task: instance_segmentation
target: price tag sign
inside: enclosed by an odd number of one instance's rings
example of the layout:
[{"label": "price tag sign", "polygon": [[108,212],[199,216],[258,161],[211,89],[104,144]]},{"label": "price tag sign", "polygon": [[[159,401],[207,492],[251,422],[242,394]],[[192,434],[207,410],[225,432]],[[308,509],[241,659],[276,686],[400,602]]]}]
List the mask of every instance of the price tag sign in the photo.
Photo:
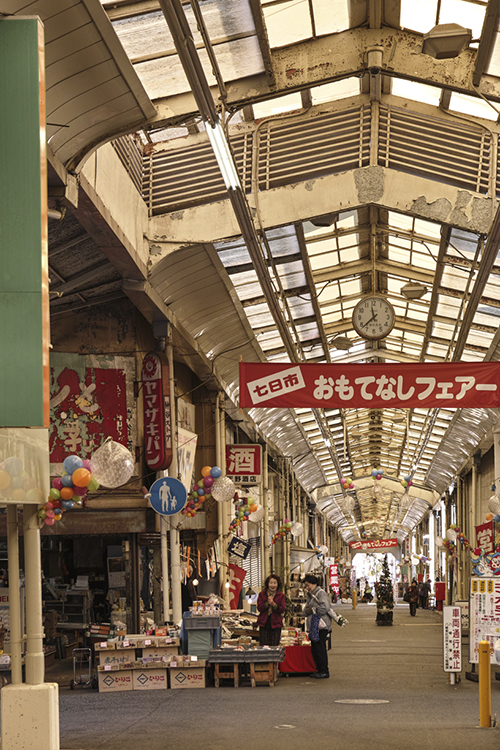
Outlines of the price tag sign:
[{"label": "price tag sign", "polygon": [[101,642],[100,644],[100,648],[107,648],[107,641],[105,642]]}]

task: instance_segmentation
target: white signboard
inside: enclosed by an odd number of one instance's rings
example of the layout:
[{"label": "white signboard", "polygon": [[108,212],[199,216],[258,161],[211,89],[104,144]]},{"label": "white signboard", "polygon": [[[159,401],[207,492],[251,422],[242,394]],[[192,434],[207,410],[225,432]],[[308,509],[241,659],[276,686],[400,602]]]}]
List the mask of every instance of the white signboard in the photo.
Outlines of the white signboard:
[{"label": "white signboard", "polygon": [[181,483],[187,488],[192,487],[193,473],[193,469],[195,457],[197,441],[197,434],[190,432],[182,427],[178,427],[178,473]]},{"label": "white signboard", "polygon": [[497,664],[494,652],[494,644],[500,636],[500,579],[489,577],[470,578],[469,635],[469,663],[478,663],[478,645],[480,641],[489,641],[491,648],[490,664]]},{"label": "white signboard", "polygon": [[461,651],[461,606],[443,606],[443,667],[445,672],[460,672],[462,668]]}]

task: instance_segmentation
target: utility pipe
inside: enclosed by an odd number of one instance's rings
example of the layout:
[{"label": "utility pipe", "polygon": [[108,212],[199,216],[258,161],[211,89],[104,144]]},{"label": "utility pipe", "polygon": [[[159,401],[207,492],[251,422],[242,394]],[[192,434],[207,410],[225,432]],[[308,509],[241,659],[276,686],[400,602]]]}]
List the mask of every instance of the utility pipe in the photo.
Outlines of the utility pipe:
[{"label": "utility pipe", "polygon": [[22,684],[22,641],[21,618],[19,563],[19,547],[17,513],[17,505],[7,505],[7,534],[8,554],[9,588],[10,634],[11,678],[13,684]]},{"label": "utility pipe", "polygon": [[26,623],[27,647],[25,660],[26,670],[26,684],[38,685],[44,683],[44,663],[42,613],[42,589],[41,582],[42,578],[40,548],[40,536],[38,512],[38,506],[34,504],[23,505],[23,520],[25,549],[24,553],[25,565],[26,611]]},{"label": "utility pipe", "polygon": [[[181,568],[180,543],[180,536],[178,528],[174,527],[176,516],[172,516],[173,523],[170,529],[170,542],[171,548],[170,553],[171,569],[172,613],[174,624],[182,620]],[[169,369],[169,383],[170,405],[172,417],[172,461],[169,468],[169,477],[178,478],[178,467],[177,456],[178,446],[175,389],[172,335],[170,325],[169,327],[169,337],[166,346],[166,350]],[[162,575],[164,583],[168,578],[168,564],[166,568],[162,570]]]},{"label": "utility pipe", "polygon": [[491,675],[490,652],[490,643],[487,641],[480,641],[478,645],[479,658],[478,659],[479,681],[479,719],[480,727],[491,727]]},{"label": "utility pipe", "polygon": [[263,481],[262,504],[264,509],[264,513],[261,525],[261,565],[262,583],[270,573],[269,558],[269,483],[268,460],[268,446],[266,445],[264,449],[263,466]]},{"label": "utility pipe", "polygon": [[[226,578],[229,579],[229,560],[227,550],[227,542],[228,528],[226,503],[217,503],[217,509],[219,548],[221,559],[222,575],[219,576],[219,581],[221,585],[221,598],[224,600],[226,608],[229,609],[229,590],[226,586]],[[216,449],[216,462],[222,471],[222,476],[226,476],[225,435],[225,396],[223,392],[217,393],[216,408],[216,423],[215,427]]]}]

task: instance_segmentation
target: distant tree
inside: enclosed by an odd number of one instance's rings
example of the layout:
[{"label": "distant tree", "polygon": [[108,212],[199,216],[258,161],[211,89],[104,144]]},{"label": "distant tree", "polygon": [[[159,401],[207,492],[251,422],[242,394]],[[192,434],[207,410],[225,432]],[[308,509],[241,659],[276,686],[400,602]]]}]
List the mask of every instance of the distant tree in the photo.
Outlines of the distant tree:
[{"label": "distant tree", "polygon": [[377,609],[393,609],[394,607],[393,584],[387,560],[387,553],[384,557],[380,579],[376,588],[377,600]]}]

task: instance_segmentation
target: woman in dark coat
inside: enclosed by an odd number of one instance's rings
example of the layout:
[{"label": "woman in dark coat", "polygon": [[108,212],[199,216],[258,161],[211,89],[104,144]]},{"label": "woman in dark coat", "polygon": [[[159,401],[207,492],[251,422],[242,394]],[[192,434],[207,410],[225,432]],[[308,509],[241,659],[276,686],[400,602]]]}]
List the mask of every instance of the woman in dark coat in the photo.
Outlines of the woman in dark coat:
[{"label": "woman in dark coat", "polygon": [[283,617],[286,607],[286,599],[281,589],[282,585],[280,577],[276,574],[272,573],[267,578],[257,600],[257,607],[259,614],[257,621],[259,628],[259,639],[260,645],[278,646],[281,638],[281,631],[283,624]]},{"label": "woman in dark coat", "polygon": [[417,580],[413,580],[410,587],[408,592],[409,594],[409,601],[410,615],[415,617],[416,613],[417,605],[419,598],[419,588],[416,581]]}]

